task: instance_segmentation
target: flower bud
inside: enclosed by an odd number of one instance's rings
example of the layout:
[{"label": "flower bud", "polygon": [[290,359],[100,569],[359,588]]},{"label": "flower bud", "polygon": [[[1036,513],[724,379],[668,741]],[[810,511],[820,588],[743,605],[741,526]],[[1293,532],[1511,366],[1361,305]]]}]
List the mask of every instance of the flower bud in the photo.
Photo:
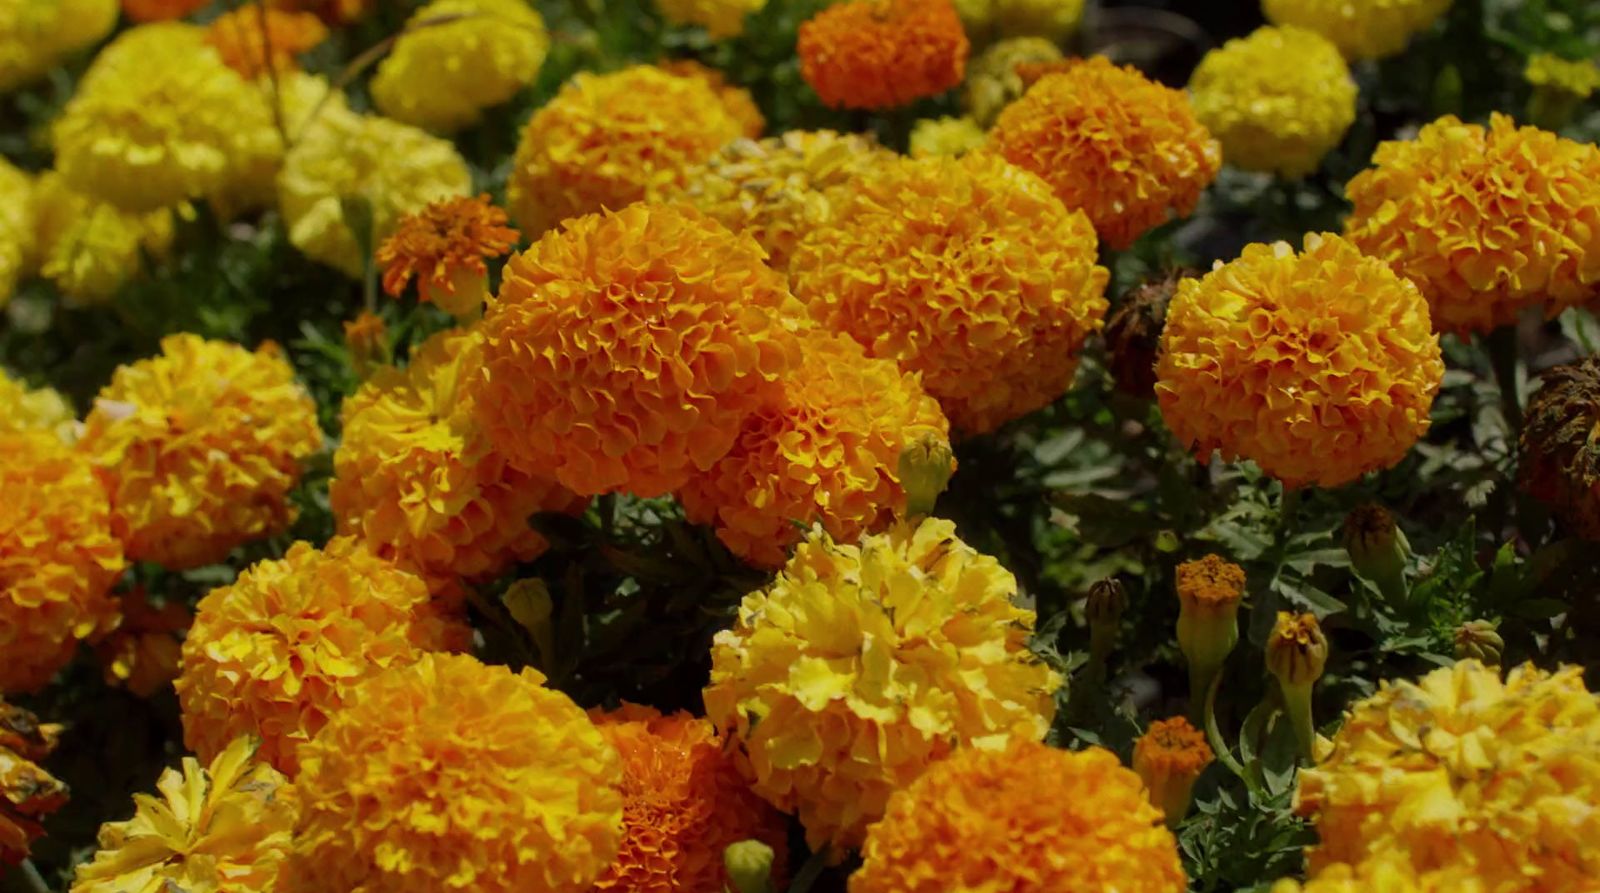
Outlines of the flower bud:
[{"label": "flower bud", "polygon": [[1343,543],[1352,565],[1358,574],[1374,582],[1387,599],[1402,605],[1406,599],[1405,571],[1411,555],[1409,543],[1390,512],[1377,503],[1366,503],[1348,513],[1343,525]]},{"label": "flower bud", "polygon": [[1214,755],[1201,732],[1182,716],[1152,723],[1135,744],[1132,767],[1144,782],[1152,804],[1163,811],[1168,827],[1177,828],[1191,807],[1193,787],[1200,774],[1214,759]]},{"label": "flower bud", "polygon": [[971,62],[963,95],[963,104],[970,115],[983,127],[990,127],[1005,107],[1021,97],[1027,88],[1016,69],[1020,63],[1054,62],[1062,60],[1064,55],[1053,42],[1041,37],[1020,37],[996,42]]},{"label": "flower bud", "polygon": [[1266,647],[1266,667],[1278,681],[1284,698],[1285,710],[1289,717],[1299,745],[1302,758],[1309,762],[1314,759],[1316,740],[1311,701],[1312,688],[1323,673],[1328,654],[1328,643],[1315,616],[1309,613],[1297,614],[1280,611]]},{"label": "flower bud", "polygon": [[1168,307],[1179,282],[1196,274],[1194,270],[1180,269],[1160,279],[1148,282],[1127,293],[1107,320],[1104,332],[1104,339],[1110,355],[1108,364],[1118,390],[1128,395],[1145,399],[1153,399],[1157,377],[1155,369]]},{"label": "flower bud", "polygon": [[386,325],[382,319],[370,311],[364,311],[353,320],[345,322],[343,326],[346,346],[352,370],[359,379],[365,380],[376,367],[387,364],[391,361],[391,348],[389,343]]},{"label": "flower bud", "polygon": [[1202,707],[1211,684],[1238,640],[1237,611],[1247,578],[1242,568],[1214,554],[1178,565],[1176,572],[1176,589],[1181,603],[1177,631],[1179,645],[1188,663],[1191,682],[1191,707],[1194,718],[1202,716]]},{"label": "flower bud", "polygon": [[1557,366],[1543,373],[1541,385],[1529,401],[1520,440],[1519,459],[1519,484],[1528,494],[1547,506],[1569,533],[1590,541],[1600,541],[1600,453],[1591,446],[1591,433],[1600,428],[1600,356],[1590,356],[1575,362]]},{"label": "flower bud", "polygon": [[724,851],[724,864],[729,877],[737,893],[772,893],[771,876],[775,854],[773,849],[762,841],[751,839],[730,844]]},{"label": "flower bud", "polygon": [[1091,642],[1091,660],[1097,663],[1103,663],[1114,649],[1122,615],[1126,608],[1127,599],[1123,584],[1114,578],[1105,578],[1092,585],[1087,596],[1085,612],[1090,628]]},{"label": "flower bud", "polygon": [[939,495],[945,490],[956,468],[956,460],[947,439],[935,432],[929,431],[919,435],[903,448],[898,461],[898,473],[902,487],[906,494],[906,513],[912,517],[927,515],[931,513]]},{"label": "flower bud", "polygon": [[1455,655],[1458,660],[1477,660],[1487,666],[1493,667],[1501,665],[1504,647],[1504,641],[1498,633],[1496,624],[1485,620],[1474,620],[1463,623],[1456,631],[1454,637]]}]

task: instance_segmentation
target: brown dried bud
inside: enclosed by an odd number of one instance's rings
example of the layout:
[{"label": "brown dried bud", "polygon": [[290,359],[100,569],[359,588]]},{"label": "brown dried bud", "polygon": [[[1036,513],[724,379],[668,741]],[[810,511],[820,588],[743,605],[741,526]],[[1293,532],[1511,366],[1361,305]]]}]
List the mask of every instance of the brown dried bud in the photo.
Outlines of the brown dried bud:
[{"label": "brown dried bud", "polygon": [[30,844],[44,832],[39,820],[67,802],[67,787],[35,763],[48,755],[55,746],[60,732],[60,726],[39,724],[35,715],[26,710],[0,702],[0,866],[20,864],[27,857]]},{"label": "brown dried bud", "polygon": [[1600,541],[1600,357],[1592,356],[1545,371],[1541,386],[1529,402],[1520,443],[1519,478],[1521,486],[1530,495],[1544,503],[1571,532],[1587,540]]},{"label": "brown dried bud", "polygon": [[1155,368],[1168,307],[1179,282],[1196,275],[1197,271],[1181,268],[1161,278],[1141,285],[1126,294],[1107,320],[1104,335],[1110,357],[1109,364],[1117,389],[1129,395],[1145,399],[1153,399],[1156,380]]}]

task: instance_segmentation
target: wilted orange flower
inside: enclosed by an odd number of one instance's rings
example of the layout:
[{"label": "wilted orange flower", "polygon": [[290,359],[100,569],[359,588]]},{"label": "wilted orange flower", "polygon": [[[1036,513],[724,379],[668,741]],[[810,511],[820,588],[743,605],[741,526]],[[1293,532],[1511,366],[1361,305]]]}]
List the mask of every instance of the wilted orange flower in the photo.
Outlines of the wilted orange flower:
[{"label": "wilted orange flower", "polygon": [[1005,750],[965,749],[935,766],[891,798],[886,817],[869,831],[863,849],[864,865],[850,880],[850,893],[945,893],[956,886],[1021,891],[1116,891],[1120,893],[1182,893],[1187,886],[1174,837],[1162,823],[1160,812],[1147,801],[1138,776],[1123,767],[1114,755],[1098,746],[1073,753],[1030,741],[1018,741]]},{"label": "wilted orange flower", "polygon": [[765,118],[748,90],[730,83],[723,72],[692,59],[664,60],[659,64],[663,71],[679,76],[700,79],[713,89],[731,115],[741,123],[745,137],[752,139],[760,138],[766,126]]},{"label": "wilted orange flower", "polygon": [[904,370],[917,373],[959,433],[982,434],[1051,402],[1070,387],[1084,339],[1099,327],[1108,304],[1103,295],[1109,271],[1097,265],[1097,243],[1087,218],[1059,203],[1044,181],[986,152],[961,158],[892,159],[873,166],[830,196],[830,219],[807,232],[789,263],[795,292],[822,326],[852,335],[872,356],[896,360]]},{"label": "wilted orange flower", "polygon": [[704,471],[731,449],[746,415],[776,395],[782,377],[800,362],[793,317],[800,313],[782,278],[764,264],[759,246],[687,207],[640,204],[571,221],[508,262],[501,288],[485,319],[482,370],[468,382],[465,394],[490,442],[514,467],[554,477],[580,496],[627,490],[641,496],[660,495],[682,486],[695,471]]},{"label": "wilted orange flower", "polygon": [[1285,243],[1247,245],[1241,257],[1200,278],[1182,280],[1169,308],[1157,370],[1156,391],[1162,414],[1175,437],[1203,459],[1218,449],[1225,460],[1249,459],[1289,487],[1336,487],[1398,463],[1430,425],[1429,412],[1444,372],[1438,340],[1432,333],[1427,306],[1413,286],[1348,242],[1330,234],[1308,234],[1300,253]]},{"label": "wilted orange flower", "polygon": [[121,0],[123,10],[129,18],[136,22],[151,22],[182,18],[191,14],[206,6],[209,0]]},{"label": "wilted orange flower", "polygon": [[34,714],[0,700],[0,868],[18,864],[28,857],[31,843],[43,835],[42,818],[64,805],[68,798],[68,788],[38,765],[56,746],[61,729],[59,725],[40,724]]},{"label": "wilted orange flower", "polygon": [[1600,541],[1600,454],[1592,447],[1592,436],[1600,427],[1600,356],[1590,355],[1576,361],[1551,368],[1542,374],[1539,388],[1530,399],[1521,436],[1517,468],[1519,483],[1528,494],[1544,503],[1574,534],[1591,541]]},{"label": "wilted orange flower", "polygon": [[1117,250],[1128,248],[1141,234],[1173,217],[1192,213],[1203,190],[1216,178],[1222,161],[1219,143],[1199,124],[1185,94],[1152,81],[1130,66],[1119,67],[1098,56],[1066,63],[1063,71],[1044,76],[1020,99],[1003,110],[989,136],[989,149],[1044,178],[1067,206],[1085,211],[1103,241]]},{"label": "wilted orange flower", "polygon": [[803,77],[827,106],[872,109],[894,108],[953,89],[962,82],[970,46],[958,14],[950,0],[852,0],[827,7],[799,27],[797,48]]},{"label": "wilted orange flower", "polygon": [[1381,142],[1373,156],[1373,167],[1354,177],[1345,189],[1354,207],[1345,224],[1346,236],[1366,254],[1381,259],[1416,284],[1430,305],[1434,329],[1443,332],[1485,332],[1513,322],[1524,308],[1542,306],[1548,318],[1600,296],[1600,147],[1530,127],[1517,128],[1510,117],[1492,114],[1488,129],[1446,116],[1422,128],[1414,140]]},{"label": "wilted orange flower", "polygon": [[492,204],[487,193],[474,197],[458,197],[439,200],[414,213],[401,217],[394,231],[377,250],[376,261],[383,269],[383,286],[390,295],[399,298],[414,275],[417,279],[419,300],[434,303],[456,316],[478,313],[487,295],[487,270],[485,259],[499,258],[513,250],[519,235],[509,224],[505,212]]},{"label": "wilted orange flower", "polygon": [[1151,804],[1161,810],[1169,827],[1176,827],[1189,811],[1194,784],[1204,769],[1214,761],[1214,755],[1202,732],[1189,723],[1186,718],[1181,716],[1153,722],[1135,743],[1132,767],[1145,785]]},{"label": "wilted orange flower", "polygon": [[95,642],[95,650],[107,685],[122,687],[141,697],[151,697],[178,676],[181,651],[180,635],[188,629],[193,619],[187,608],[177,601],[165,600],[154,606],[143,588],[138,588],[118,599],[119,619],[115,629]]},{"label": "wilted orange flower", "polygon": [[207,27],[206,42],[216,49],[225,64],[252,80],[270,73],[283,73],[297,69],[296,56],[322,43],[328,36],[328,31],[315,15],[262,7],[257,3],[249,3],[230,10],[217,18]]},{"label": "wilted orange flower", "polygon": [[300,766],[296,751],[348,702],[353,685],[388,668],[413,663],[425,652],[443,647],[442,631],[424,612],[430,593],[421,579],[400,569],[349,538],[336,538],[320,551],[304,541],[292,545],[282,559],[259,562],[242,573],[235,583],[215,589],[199,603],[194,623],[182,648],[182,671],[176,682],[187,746],[208,760],[242,734],[261,738],[260,758],[292,776]]},{"label": "wilted orange flower", "polygon": [[359,685],[351,704],[335,716],[301,752],[303,767],[295,782],[303,807],[283,885],[297,893],[347,893],[354,890],[423,893],[452,889],[482,893],[585,893],[616,858],[623,829],[622,760],[582,711],[531,668],[518,673],[462,655],[429,655],[411,666],[394,668]]},{"label": "wilted orange flower", "polygon": [[617,858],[593,889],[623,893],[677,893],[681,891],[721,891],[730,887],[722,853],[731,844],[756,838],[773,848],[779,875],[786,858],[787,822],[783,816],[753,793],[709,722],[682,712],[666,716],[651,708],[625,704],[615,712],[590,714],[604,737],[622,756],[623,837]]},{"label": "wilted orange flower", "polygon": [[79,642],[114,624],[116,608],[108,593],[123,571],[123,550],[112,534],[112,518],[106,497],[88,462],[48,431],[0,432],[0,544],[0,664],[0,693],[36,690],[44,686],[73,656]]}]

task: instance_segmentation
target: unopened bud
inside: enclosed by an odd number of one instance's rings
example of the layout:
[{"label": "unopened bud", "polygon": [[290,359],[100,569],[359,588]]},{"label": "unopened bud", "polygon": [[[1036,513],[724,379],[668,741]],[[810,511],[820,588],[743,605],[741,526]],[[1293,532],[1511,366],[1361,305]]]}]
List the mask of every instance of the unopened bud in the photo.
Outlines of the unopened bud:
[{"label": "unopened bud", "polygon": [[1390,512],[1382,506],[1374,503],[1367,503],[1356,508],[1347,515],[1343,527],[1343,543],[1355,572],[1375,583],[1386,598],[1402,602],[1406,599],[1405,573],[1411,554],[1409,543]]},{"label": "unopened bud", "polygon": [[1090,628],[1091,642],[1091,659],[1103,663],[1114,648],[1122,617],[1127,601],[1125,590],[1121,582],[1113,578],[1106,578],[1093,583],[1086,598],[1085,613]]},{"label": "unopened bud", "polygon": [[1154,722],[1134,745],[1133,768],[1144,782],[1151,803],[1163,811],[1168,827],[1177,828],[1191,807],[1193,787],[1200,774],[1215,758],[1203,734],[1182,716]]},{"label": "unopened bud", "polygon": [[1266,647],[1266,666],[1278,681],[1284,700],[1285,711],[1289,717],[1303,759],[1308,762],[1314,761],[1316,750],[1316,736],[1312,713],[1312,688],[1324,671],[1328,653],[1328,643],[1314,614],[1280,612]]},{"label": "unopened bud", "polygon": [[771,877],[775,855],[773,848],[757,839],[737,842],[728,846],[724,852],[724,864],[730,880],[737,893],[772,893]]},{"label": "unopened bud", "polygon": [[1199,706],[1204,701],[1211,683],[1238,641],[1237,612],[1247,579],[1242,568],[1216,555],[1208,555],[1201,559],[1180,564],[1176,571],[1176,589],[1181,603],[1176,637],[1188,663],[1191,681],[1192,716],[1202,716]]},{"label": "unopened bud", "polygon": [[1487,666],[1498,666],[1502,663],[1504,643],[1494,623],[1484,620],[1474,620],[1463,623],[1454,633],[1455,655],[1458,660],[1476,659]]},{"label": "unopened bud", "polygon": [[1110,353],[1108,364],[1117,389],[1123,393],[1145,399],[1152,399],[1157,378],[1155,369],[1168,307],[1181,281],[1196,274],[1194,270],[1181,269],[1159,279],[1148,282],[1127,293],[1107,320],[1104,331],[1104,341]]},{"label": "unopened bud", "polygon": [[940,433],[929,431],[917,436],[903,448],[898,461],[898,473],[901,485],[906,495],[906,515],[913,517],[926,515],[931,513],[939,496],[946,488],[956,468],[956,461],[948,440]]}]

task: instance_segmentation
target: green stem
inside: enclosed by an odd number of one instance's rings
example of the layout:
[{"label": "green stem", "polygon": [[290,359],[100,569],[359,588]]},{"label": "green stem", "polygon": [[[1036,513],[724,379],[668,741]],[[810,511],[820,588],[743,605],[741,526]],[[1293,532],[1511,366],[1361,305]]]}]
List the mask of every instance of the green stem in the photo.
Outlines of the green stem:
[{"label": "green stem", "polygon": [[33,893],[51,893],[49,885],[45,881],[32,861],[25,859],[20,866],[20,874],[26,887]]},{"label": "green stem", "polygon": [[1286,687],[1283,691],[1285,712],[1290,721],[1293,732],[1299,746],[1299,756],[1304,764],[1309,765],[1315,763],[1315,729],[1312,715],[1310,685],[1292,690]]},{"label": "green stem", "polygon": [[831,846],[824,845],[820,850],[812,854],[797,873],[788,888],[789,893],[808,893],[813,885],[827,866],[830,856]]},{"label": "green stem", "polygon": [[1286,541],[1291,533],[1296,529],[1296,523],[1302,499],[1301,490],[1297,488],[1284,487],[1280,503],[1279,534],[1280,542]]},{"label": "green stem", "polygon": [[1500,392],[1502,412],[1509,432],[1509,438],[1514,442],[1520,434],[1523,419],[1517,384],[1518,340],[1516,325],[1507,325],[1494,330],[1484,339]]},{"label": "green stem", "polygon": [[1204,728],[1208,742],[1218,760],[1237,776],[1249,783],[1245,769],[1232,754],[1231,749],[1223,738],[1215,718],[1215,702],[1222,675],[1220,671],[1213,675],[1204,700]]}]

